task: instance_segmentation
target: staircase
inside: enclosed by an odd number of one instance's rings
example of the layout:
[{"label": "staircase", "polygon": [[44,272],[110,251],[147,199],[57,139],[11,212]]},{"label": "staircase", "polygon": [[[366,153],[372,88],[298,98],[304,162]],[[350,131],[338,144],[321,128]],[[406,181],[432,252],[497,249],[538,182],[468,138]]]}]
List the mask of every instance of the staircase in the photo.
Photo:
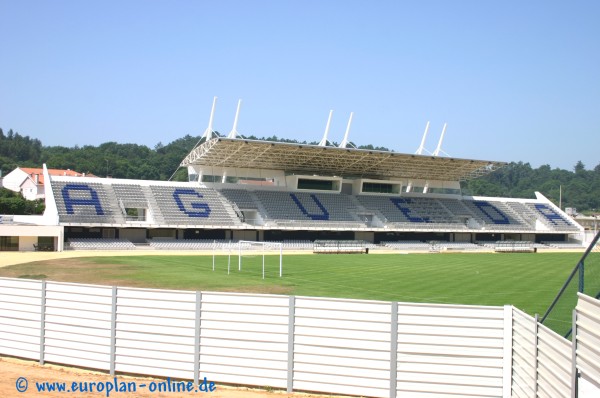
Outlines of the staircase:
[{"label": "staircase", "polygon": [[115,191],[112,185],[108,184],[104,184],[103,187],[105,191],[106,195],[106,199],[108,202],[110,211],[110,215],[113,219],[113,223],[118,224],[124,224],[126,221],[125,216],[123,210],[121,210],[121,206],[117,200],[117,196]]},{"label": "staircase", "polygon": [[[377,227],[381,228],[385,226],[386,219],[380,211],[366,208],[362,205],[354,195],[348,195],[348,196],[355,207],[350,213],[362,222],[364,222],[367,227]],[[367,214],[373,217],[369,220],[360,220],[357,214]]]},{"label": "staircase", "polygon": [[153,220],[152,224],[166,224],[166,221],[162,213],[154,195],[153,194],[151,188],[148,186],[142,186],[141,189],[145,196],[148,203],[148,209],[149,215],[147,215],[147,220]]},{"label": "staircase", "polygon": [[238,225],[242,224],[243,220],[243,215],[237,206],[226,198],[219,192],[216,190],[214,190],[216,196],[220,202],[223,206],[225,210],[235,224]]}]

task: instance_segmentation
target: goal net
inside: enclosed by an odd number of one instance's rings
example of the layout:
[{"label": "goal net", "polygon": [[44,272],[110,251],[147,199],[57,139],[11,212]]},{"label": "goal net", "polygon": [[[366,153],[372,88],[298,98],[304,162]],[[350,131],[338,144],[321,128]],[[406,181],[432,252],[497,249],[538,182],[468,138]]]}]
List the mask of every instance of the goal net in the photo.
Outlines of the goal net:
[{"label": "goal net", "polygon": [[[262,278],[265,279],[265,267],[273,269],[279,264],[279,277],[283,277],[283,244],[279,242],[259,242],[247,240],[241,240],[237,242],[238,267],[238,271],[241,271],[244,266],[249,267],[261,267],[262,271]],[[272,259],[278,258],[278,263]]]}]

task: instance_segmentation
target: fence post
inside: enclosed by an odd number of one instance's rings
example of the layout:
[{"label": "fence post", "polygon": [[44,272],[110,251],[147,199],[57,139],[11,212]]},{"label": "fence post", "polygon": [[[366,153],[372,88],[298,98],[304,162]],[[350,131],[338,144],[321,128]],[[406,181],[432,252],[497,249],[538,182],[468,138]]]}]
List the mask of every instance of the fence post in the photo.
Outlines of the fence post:
[{"label": "fence post", "polygon": [[110,349],[110,354],[109,359],[110,365],[110,375],[114,377],[115,371],[116,349],[116,327],[117,293],[117,287],[113,285],[112,290],[112,294],[111,317],[111,326]]},{"label": "fence post", "polygon": [[539,340],[538,333],[539,335],[539,314],[536,313],[534,320],[534,362],[533,366],[534,370],[534,397],[538,397],[538,380],[539,376],[538,369],[538,358],[539,352],[538,348]]},{"label": "fence post", "polygon": [[287,392],[290,393],[293,391],[293,379],[294,375],[293,371],[294,367],[294,338],[295,328],[294,330],[295,322],[295,296],[289,296],[289,308],[288,331],[288,354],[287,377]]},{"label": "fence post", "polygon": [[578,288],[578,292],[584,292],[584,285],[585,275],[584,277],[585,271],[585,262],[583,259],[580,263],[579,268],[579,275]]},{"label": "fence post", "polygon": [[391,307],[390,350],[390,385],[389,398],[396,398],[397,388],[397,359],[398,337],[398,302],[393,301],[395,302],[391,302]]},{"label": "fence post", "polygon": [[572,313],[572,356],[571,393],[571,398],[578,398],[578,385],[577,362],[577,311],[575,308]]},{"label": "fence post", "polygon": [[45,360],[45,326],[46,304],[46,281],[43,279],[41,287],[41,302],[40,335],[40,354],[39,364],[44,366]]},{"label": "fence post", "polygon": [[200,361],[200,343],[201,321],[201,312],[202,296],[202,292],[198,291],[196,293],[195,323],[195,329],[194,352],[194,383],[197,387],[199,383]]}]

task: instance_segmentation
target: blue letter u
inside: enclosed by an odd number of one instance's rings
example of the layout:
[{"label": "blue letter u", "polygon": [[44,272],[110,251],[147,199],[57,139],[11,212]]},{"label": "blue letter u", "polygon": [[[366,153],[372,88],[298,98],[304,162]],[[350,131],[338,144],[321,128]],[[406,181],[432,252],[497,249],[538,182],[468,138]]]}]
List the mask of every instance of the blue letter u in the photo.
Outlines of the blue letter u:
[{"label": "blue letter u", "polygon": [[319,208],[322,212],[322,214],[312,214],[307,211],[298,198],[294,193],[290,193],[291,197],[295,203],[302,212],[306,216],[313,220],[329,220],[329,213],[314,194],[310,194],[310,196],[314,202]]}]

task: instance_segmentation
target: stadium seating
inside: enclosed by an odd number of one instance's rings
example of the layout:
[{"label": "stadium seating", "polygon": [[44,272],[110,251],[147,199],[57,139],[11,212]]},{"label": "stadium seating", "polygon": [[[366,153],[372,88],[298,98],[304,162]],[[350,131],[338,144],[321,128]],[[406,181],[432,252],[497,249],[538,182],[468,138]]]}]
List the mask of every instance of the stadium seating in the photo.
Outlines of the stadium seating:
[{"label": "stadium seating", "polygon": [[148,200],[140,185],[124,184],[111,184],[114,190],[117,198],[125,207],[130,208],[146,208],[148,205]]},{"label": "stadium seating", "polygon": [[251,192],[246,190],[240,189],[223,189],[219,192],[231,202],[237,204],[238,208],[243,210],[250,209],[259,209],[259,203],[255,200]]},{"label": "stadium seating", "polygon": [[544,241],[546,242],[542,242],[547,248],[560,249],[581,249],[585,247],[582,243],[572,242],[564,242],[548,241]]},{"label": "stadium seating", "polygon": [[[571,233],[579,231],[579,226],[545,202],[512,200],[429,197],[413,195],[402,196],[352,195],[333,193],[263,189],[224,188],[220,190],[177,183],[169,184],[139,184],[129,180],[101,180],[97,182],[58,179],[51,182],[60,222],[67,225],[126,225],[134,222],[168,227],[233,228],[244,226],[240,209],[255,212],[258,223],[252,224],[268,228],[293,229],[358,230],[372,227],[395,231],[502,232],[528,233],[545,232]],[[133,209],[143,210],[137,214]]]},{"label": "stadium seating", "polygon": [[363,207],[372,212],[381,214],[385,223],[389,228],[400,229],[423,229],[428,230],[441,229],[462,230],[467,229],[466,221],[457,217],[440,202],[436,199],[424,198],[387,197],[375,196],[361,195],[356,197]]},{"label": "stadium seating", "polygon": [[550,230],[576,231],[576,225],[554,213],[544,204],[491,200],[480,200],[413,197],[397,197],[366,195],[354,195],[259,190],[255,191],[248,191],[241,189],[224,189],[219,191],[230,201],[242,209],[256,209],[267,222],[266,226],[319,228],[334,229],[365,228],[368,224],[358,213],[365,212],[373,215],[381,220],[383,225],[390,229],[405,230],[439,230],[460,231],[478,229],[482,231],[505,231],[520,232],[535,231],[538,218]]},{"label": "stadium seating", "polygon": [[419,241],[410,240],[406,241],[397,241],[385,242],[385,246],[392,249],[399,250],[413,251],[418,250],[430,250],[432,245],[430,243]]},{"label": "stadium seating", "polygon": [[159,212],[167,225],[192,225],[196,226],[203,225],[239,226],[241,222],[231,207],[227,208],[224,202],[224,198],[218,194],[215,190],[207,188],[189,188],[166,186],[150,186],[151,192],[157,203]]},{"label": "stadium seating", "polygon": [[82,224],[89,223],[114,224],[123,222],[124,218],[119,210],[115,195],[109,195],[108,188],[113,189],[110,185],[95,183],[73,183],[62,181],[57,181],[52,183],[53,192],[56,199],[58,213],[60,221],[64,223],[78,223]]},{"label": "stadium seating", "polygon": [[436,241],[423,242],[419,241],[397,241],[393,242],[385,242],[385,247],[396,250],[413,251],[479,251],[486,250],[486,248],[480,245],[468,242],[458,242]]},{"label": "stadium seating", "polygon": [[461,251],[479,251],[485,249],[481,246],[473,243],[467,242],[439,242],[435,244],[440,250],[445,251],[454,251],[452,250]]},{"label": "stadium seating", "polygon": [[331,229],[352,228],[362,228],[366,227],[365,223],[359,219],[355,212],[356,206],[347,195],[318,193],[271,191],[254,191],[256,196],[265,210],[265,218],[273,225],[284,227],[298,227]]},{"label": "stadium seating", "polygon": [[84,182],[73,183],[64,181],[53,181],[52,186],[56,200],[59,218],[60,222],[72,224],[123,224],[134,219],[138,221],[146,220],[139,217],[129,217],[126,213],[126,209],[147,209],[152,215],[155,224],[169,225],[208,226],[239,226],[241,222],[233,209],[219,193],[212,189],[206,188],[192,188],[176,186],[160,185],[147,187],[133,184],[118,184]]},{"label": "stadium seating", "polygon": [[222,250],[226,249],[229,242],[228,240],[196,239],[189,239],[177,240],[169,238],[156,238],[148,240],[149,246],[155,249],[166,250]]},{"label": "stadium seating", "polygon": [[481,225],[483,231],[527,231],[532,229],[526,221],[513,210],[504,202],[497,201],[475,200],[464,200],[463,202],[471,211],[475,216],[477,220]]},{"label": "stadium seating", "polygon": [[269,241],[267,242],[278,243],[282,243],[282,246],[283,250],[311,250],[313,247],[313,242],[309,240],[284,240],[282,241]]},{"label": "stadium seating", "polygon": [[[178,240],[171,238],[156,238],[148,240],[149,246],[155,249],[164,250],[219,250],[217,251],[228,250],[230,243],[232,250],[236,250],[238,241],[234,240],[216,239],[217,240],[207,239],[188,239]],[[267,241],[265,242],[282,243],[283,250],[312,250],[314,244],[309,240],[286,240],[282,241]]]},{"label": "stadium seating", "polygon": [[125,239],[93,238],[70,238],[68,241],[70,248],[74,250],[127,250],[136,249],[136,246],[130,241]]},{"label": "stadium seating", "polygon": [[573,232],[578,230],[577,226],[571,221],[565,218],[554,210],[553,210],[551,206],[547,204],[537,203],[528,203],[527,205],[536,215],[539,220],[552,230],[553,229],[557,229],[569,231]]}]

